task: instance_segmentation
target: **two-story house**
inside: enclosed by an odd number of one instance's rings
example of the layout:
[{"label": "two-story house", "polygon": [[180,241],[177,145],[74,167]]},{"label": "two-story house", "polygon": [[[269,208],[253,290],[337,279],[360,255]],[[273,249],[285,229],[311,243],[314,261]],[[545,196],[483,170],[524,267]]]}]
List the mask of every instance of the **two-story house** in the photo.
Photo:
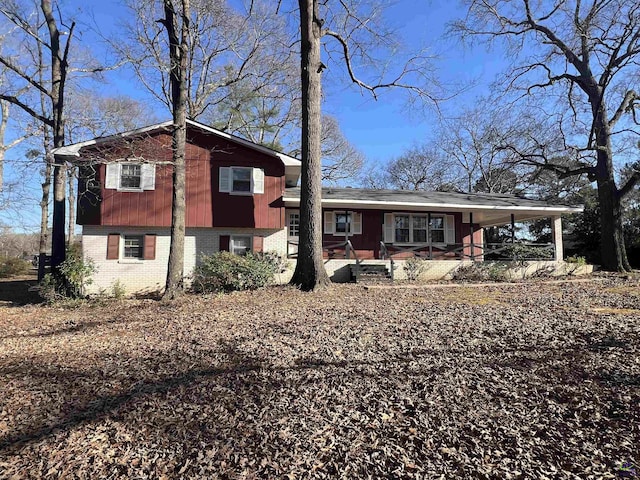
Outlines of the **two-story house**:
[{"label": "two-story house", "polygon": [[[93,260],[97,269],[92,290],[108,289],[117,280],[131,292],[156,291],[164,286],[170,242],[172,183],[170,121],[156,125],[58,148],[54,155],[80,166],[77,223],[82,226],[83,255]],[[483,261],[489,247],[483,242],[483,228],[550,216],[554,230],[554,243],[551,247],[551,260],[562,261],[561,213],[580,212],[579,208],[502,195],[367,190],[351,188],[324,188],[322,196],[325,254],[329,272],[339,279],[335,272],[347,262],[381,261],[391,257],[399,260],[416,254],[447,266],[433,271],[446,273],[463,261]],[[299,223],[299,182],[301,167],[299,160],[193,121],[188,121],[186,155],[186,211],[185,274],[191,273],[200,255],[226,250],[239,254],[249,251],[274,251],[295,257]],[[346,251],[351,259],[338,261]]]}]

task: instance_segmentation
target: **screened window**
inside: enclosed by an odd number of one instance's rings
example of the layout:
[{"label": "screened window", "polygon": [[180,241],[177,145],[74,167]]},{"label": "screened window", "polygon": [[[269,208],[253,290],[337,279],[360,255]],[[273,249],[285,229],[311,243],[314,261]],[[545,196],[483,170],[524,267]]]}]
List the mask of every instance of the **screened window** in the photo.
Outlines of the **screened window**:
[{"label": "screened window", "polygon": [[230,240],[230,250],[233,254],[240,255],[244,255],[252,249],[252,236],[232,236]]},{"label": "screened window", "polygon": [[140,189],[141,185],[142,171],[142,166],[139,164],[122,164],[120,172],[120,188],[125,189]]},{"label": "screened window", "polygon": [[234,167],[232,170],[233,181],[232,186],[232,192],[251,192],[251,184],[252,168],[240,168]]},{"label": "screened window", "polygon": [[143,236],[132,236],[124,235],[124,245],[123,258],[128,259],[143,259]]}]

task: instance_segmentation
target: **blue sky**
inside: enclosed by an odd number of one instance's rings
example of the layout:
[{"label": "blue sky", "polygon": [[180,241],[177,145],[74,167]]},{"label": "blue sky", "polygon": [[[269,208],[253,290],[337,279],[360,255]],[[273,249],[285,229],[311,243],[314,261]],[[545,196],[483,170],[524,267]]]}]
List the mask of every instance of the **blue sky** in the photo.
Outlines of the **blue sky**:
[{"label": "blue sky", "polygon": [[[437,121],[434,109],[423,111],[407,108],[406,92],[389,90],[380,94],[378,100],[374,100],[370,94],[361,91],[354,85],[346,81],[324,86],[325,98],[324,111],[338,118],[341,127],[346,137],[373,162],[389,160],[414,144],[426,141]],[[482,48],[466,50],[456,41],[443,39],[448,22],[463,14],[455,2],[398,0],[389,9],[385,20],[401,34],[406,45],[426,45],[435,56],[436,74],[443,84],[469,84],[476,82],[477,86],[451,100],[441,103],[441,109],[446,112],[455,112],[458,106],[472,101],[477,96],[483,93],[502,64]],[[125,18],[127,11],[120,0],[105,0],[88,4],[81,0],[63,0],[69,8],[92,13],[105,34]],[[142,86],[136,85],[136,81],[122,72],[109,74],[110,90],[135,97],[147,95]],[[334,77],[325,76],[326,84]],[[165,111],[160,109],[160,115],[165,115]]]},{"label": "blue sky", "polygon": [[[346,138],[366,156],[368,163],[385,162],[401,154],[403,150],[416,144],[426,142],[437,123],[436,112],[432,109],[421,110],[407,108],[406,93],[398,90],[388,90],[380,94],[377,100],[348,82],[335,82],[332,71],[330,76],[325,76],[325,96],[324,111],[336,117]],[[453,99],[441,104],[442,111],[452,113],[484,92],[501,66],[501,62],[485,52],[483,48],[465,50],[457,41],[443,39],[448,22],[462,14],[454,2],[399,0],[389,9],[386,19],[391,27],[395,27],[406,45],[430,46],[430,51],[435,57],[436,75],[443,84],[469,84],[475,81],[478,86],[467,91]],[[101,61],[101,40],[86,27],[96,23],[104,35],[114,35],[119,31],[118,26],[129,15],[121,0],[105,0],[90,2],[83,0],[61,0],[60,4],[64,14],[78,18],[82,23],[78,29],[84,31],[82,37],[74,39],[78,43],[89,44]],[[100,87],[105,93],[129,95],[138,98],[148,98],[148,92],[123,70],[106,74],[107,83]],[[36,230],[39,222],[38,207],[34,200],[33,211],[20,211],[20,220],[24,228]],[[34,175],[33,195],[35,200],[40,195],[38,178]],[[15,212],[10,219],[0,213],[0,223],[16,223]],[[166,110],[159,105],[156,109],[160,118],[168,117]],[[10,177],[12,172],[8,169],[5,176]],[[88,20],[88,14],[93,14],[93,20]]]}]

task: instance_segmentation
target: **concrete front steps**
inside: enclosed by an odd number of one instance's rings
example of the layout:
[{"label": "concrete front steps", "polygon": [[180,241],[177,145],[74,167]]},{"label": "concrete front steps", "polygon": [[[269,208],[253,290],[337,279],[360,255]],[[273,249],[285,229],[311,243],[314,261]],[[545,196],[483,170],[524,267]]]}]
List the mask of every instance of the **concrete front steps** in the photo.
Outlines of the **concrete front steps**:
[{"label": "concrete front steps", "polygon": [[353,282],[372,284],[385,283],[391,283],[392,281],[391,275],[388,269],[387,265],[361,262],[359,267],[355,264],[350,264],[351,280]]}]

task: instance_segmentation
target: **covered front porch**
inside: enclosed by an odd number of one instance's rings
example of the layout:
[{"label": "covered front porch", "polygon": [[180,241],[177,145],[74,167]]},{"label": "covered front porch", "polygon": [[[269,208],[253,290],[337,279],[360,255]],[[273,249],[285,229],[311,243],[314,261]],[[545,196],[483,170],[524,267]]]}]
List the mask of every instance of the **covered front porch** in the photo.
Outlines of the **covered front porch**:
[{"label": "covered front porch", "polygon": [[[581,211],[581,207],[554,204],[507,195],[467,194],[444,192],[419,192],[348,189],[324,189],[322,198],[323,214],[323,255],[327,261],[343,260],[362,265],[376,261],[389,262],[391,272],[394,263],[417,257],[432,262],[481,262],[490,261],[513,262],[561,262],[563,258],[562,223],[561,215]],[[284,197],[288,240],[287,255],[294,260],[297,256],[298,236],[300,226],[299,203],[299,191],[288,189]],[[526,235],[518,237],[516,224],[544,218],[549,220],[550,232],[548,244],[533,242]],[[484,233],[491,227],[501,227],[502,233],[498,241],[493,241]]]}]

